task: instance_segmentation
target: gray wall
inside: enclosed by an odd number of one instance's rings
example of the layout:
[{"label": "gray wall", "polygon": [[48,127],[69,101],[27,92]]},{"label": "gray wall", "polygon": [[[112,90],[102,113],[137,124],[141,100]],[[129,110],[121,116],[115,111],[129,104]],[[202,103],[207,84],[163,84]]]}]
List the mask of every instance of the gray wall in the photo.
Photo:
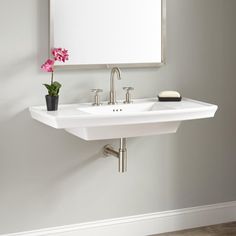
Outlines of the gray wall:
[{"label": "gray wall", "polygon": [[[0,0],[0,140],[0,233],[7,233],[132,215],[236,200],[235,182],[236,178],[236,151],[235,138],[236,128],[235,93],[236,43],[235,21],[236,0],[167,0],[167,65],[159,69],[123,69],[123,80],[117,83],[120,98],[124,96],[121,86],[130,85],[135,87],[134,97],[138,98],[155,96],[157,92],[166,89],[177,89],[185,96],[220,105],[215,119],[200,120],[185,122],[176,134],[128,139],[128,172],[122,175],[117,173],[117,161],[113,158],[104,159],[99,152],[106,141],[86,142],[61,130],[52,129],[31,119],[28,110],[28,106],[44,104],[44,96],[46,92],[41,83],[49,82],[49,75],[41,72],[39,68],[47,56],[48,46],[48,7],[47,0]],[[56,72],[56,79],[62,82],[61,103],[91,101],[90,88],[100,87],[105,90],[104,97],[105,100],[109,86],[109,70]],[[117,140],[112,140],[113,145],[117,145]]]}]

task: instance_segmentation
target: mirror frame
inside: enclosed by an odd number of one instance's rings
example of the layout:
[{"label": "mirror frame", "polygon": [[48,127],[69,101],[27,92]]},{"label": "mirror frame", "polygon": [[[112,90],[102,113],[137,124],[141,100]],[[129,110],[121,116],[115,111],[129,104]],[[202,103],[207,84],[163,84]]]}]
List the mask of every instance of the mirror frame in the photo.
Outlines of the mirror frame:
[{"label": "mirror frame", "polygon": [[[161,23],[161,62],[159,63],[132,63],[124,64],[126,63],[114,64],[90,64],[82,65],[78,64],[72,65],[55,65],[56,70],[57,69],[101,69],[117,67],[122,68],[135,68],[156,67],[160,67],[166,64],[166,0],[161,0],[162,8],[161,16],[162,14]],[[53,32],[54,26],[54,20],[55,22],[54,16],[55,16],[54,12],[55,6],[54,8],[55,2],[57,0],[49,0],[49,56],[51,53],[51,49],[54,48],[54,30]]]}]

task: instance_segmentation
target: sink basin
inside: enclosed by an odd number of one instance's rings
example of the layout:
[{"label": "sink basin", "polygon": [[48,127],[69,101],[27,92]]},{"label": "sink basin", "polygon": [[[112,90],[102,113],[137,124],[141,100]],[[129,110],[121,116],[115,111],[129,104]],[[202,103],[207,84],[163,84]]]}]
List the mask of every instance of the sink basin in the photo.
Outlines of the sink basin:
[{"label": "sink basin", "polygon": [[58,129],[65,129],[66,131],[83,139],[88,140],[110,139],[126,137],[132,137],[172,133],[176,132],[181,122],[181,121],[213,117],[217,109],[217,105],[214,105],[185,98],[183,98],[181,102],[160,102],[155,98],[151,98],[147,99],[137,99],[131,104],[127,104],[119,103],[115,105],[104,105],[95,107],[87,103],[76,104],[60,105],[58,111],[47,111],[45,106],[40,106],[30,107],[31,116],[35,119],[45,124]]},{"label": "sink basin", "polygon": [[91,114],[98,115],[119,115],[136,113],[140,113],[144,112],[153,111],[155,108],[155,106],[159,105],[159,110],[164,109],[166,108],[163,105],[155,103],[156,102],[149,102],[137,103],[125,104],[109,105],[92,107],[90,106],[91,107],[78,108],[78,110]]}]

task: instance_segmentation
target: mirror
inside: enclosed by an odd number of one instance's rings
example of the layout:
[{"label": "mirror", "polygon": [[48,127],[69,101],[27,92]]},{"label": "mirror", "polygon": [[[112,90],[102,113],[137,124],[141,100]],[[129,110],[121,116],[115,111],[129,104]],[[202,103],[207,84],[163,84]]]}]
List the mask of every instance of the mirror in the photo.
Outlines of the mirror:
[{"label": "mirror", "polygon": [[146,67],[159,66],[164,63],[165,55],[164,50],[165,28],[165,0],[50,0],[50,48],[59,47],[68,49],[71,59],[64,64],[57,63],[56,66],[69,68],[73,67],[82,68],[107,68],[116,66],[121,67]]}]

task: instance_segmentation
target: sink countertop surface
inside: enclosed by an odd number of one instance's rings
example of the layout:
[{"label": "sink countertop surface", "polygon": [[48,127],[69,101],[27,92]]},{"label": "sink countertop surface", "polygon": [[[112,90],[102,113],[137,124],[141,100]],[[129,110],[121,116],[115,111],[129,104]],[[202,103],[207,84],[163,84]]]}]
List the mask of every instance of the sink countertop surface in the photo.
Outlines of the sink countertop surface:
[{"label": "sink countertop surface", "polygon": [[84,103],[60,105],[58,111],[47,111],[45,106],[34,106],[29,108],[31,114],[33,118],[39,121],[55,128],[61,128],[63,129],[77,127],[84,127],[103,126],[112,125],[141,124],[158,122],[179,121],[213,117],[218,107],[215,105],[186,98],[183,98],[181,102],[160,102],[155,98],[148,98],[146,99],[135,99],[132,104],[123,104],[121,100],[117,105],[108,105],[104,101],[104,104],[100,106],[92,106],[91,103]]}]

